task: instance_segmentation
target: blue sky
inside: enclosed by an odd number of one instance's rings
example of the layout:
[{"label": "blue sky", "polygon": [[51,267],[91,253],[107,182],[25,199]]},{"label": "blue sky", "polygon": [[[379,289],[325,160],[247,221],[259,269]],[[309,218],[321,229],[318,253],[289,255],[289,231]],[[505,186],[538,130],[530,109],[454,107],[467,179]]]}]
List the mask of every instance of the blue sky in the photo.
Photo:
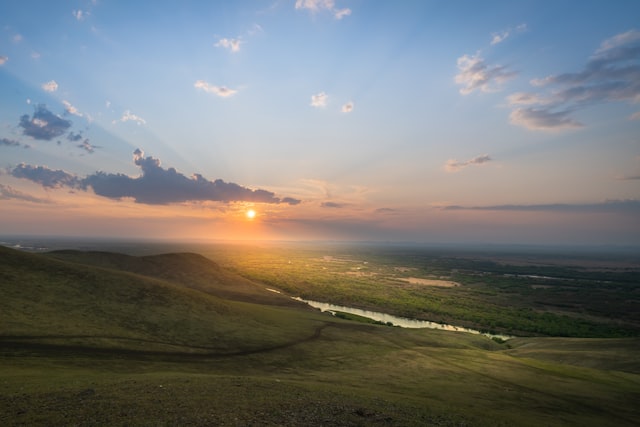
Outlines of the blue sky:
[{"label": "blue sky", "polygon": [[[141,237],[188,239],[326,239],[443,242],[594,244],[638,244],[640,235],[640,3],[633,1],[484,2],[321,0],[209,2],[135,2],[91,0],[62,2],[38,1],[2,2],[0,13],[0,234],[27,234]],[[252,220],[244,215],[251,208],[258,214]]]}]

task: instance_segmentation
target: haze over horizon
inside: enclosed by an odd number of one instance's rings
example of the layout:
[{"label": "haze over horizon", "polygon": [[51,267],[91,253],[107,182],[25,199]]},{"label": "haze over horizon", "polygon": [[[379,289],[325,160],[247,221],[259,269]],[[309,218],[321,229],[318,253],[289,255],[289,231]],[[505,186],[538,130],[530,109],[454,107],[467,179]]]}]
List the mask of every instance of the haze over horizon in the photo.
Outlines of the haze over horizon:
[{"label": "haze over horizon", "polygon": [[640,239],[640,5],[638,1],[558,1],[543,7],[538,1],[488,2],[317,0],[210,2],[194,1],[149,3],[100,0],[60,2],[28,1],[0,3],[0,234],[176,239],[249,240],[341,240],[592,245],[596,244],[637,245]]}]

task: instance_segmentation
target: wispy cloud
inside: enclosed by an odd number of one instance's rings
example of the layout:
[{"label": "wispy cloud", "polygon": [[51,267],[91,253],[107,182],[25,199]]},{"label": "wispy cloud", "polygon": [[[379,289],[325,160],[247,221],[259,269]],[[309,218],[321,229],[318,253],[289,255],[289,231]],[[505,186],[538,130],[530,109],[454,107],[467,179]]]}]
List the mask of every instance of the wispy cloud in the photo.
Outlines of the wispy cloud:
[{"label": "wispy cloud", "polygon": [[48,200],[35,197],[15,189],[11,186],[0,184],[0,200],[19,200],[36,203],[51,203]]},{"label": "wispy cloud", "polygon": [[353,111],[354,107],[354,103],[350,101],[351,102],[348,102],[341,107],[341,112],[345,113],[349,113]]},{"label": "wispy cloud", "polygon": [[87,152],[87,153],[92,154],[94,153],[96,148],[101,148],[98,146],[92,145],[87,137],[82,141],[82,143],[78,144],[77,147],[82,149]]},{"label": "wispy cloud", "polygon": [[19,43],[22,42],[24,38],[23,37],[21,34],[16,34],[12,37],[12,41],[15,43]]},{"label": "wispy cloud", "polygon": [[489,92],[496,91],[501,84],[514,77],[516,73],[507,69],[507,67],[499,65],[490,65],[480,56],[480,52],[472,56],[468,55],[464,55],[458,58],[457,65],[459,72],[455,77],[455,83],[463,86],[460,90],[461,94],[466,95],[478,90],[485,92]]},{"label": "wispy cloud", "polygon": [[80,111],[69,102],[65,100],[62,101],[62,102],[64,106],[67,113],[82,117],[83,115]]},{"label": "wispy cloud", "polygon": [[583,124],[574,120],[570,117],[571,111],[553,111],[547,108],[517,108],[510,113],[510,119],[511,123],[524,127],[531,130],[560,130],[580,128],[584,126]]},{"label": "wispy cloud", "polygon": [[11,139],[5,138],[0,138],[0,146],[18,147],[21,145],[19,141]]},{"label": "wispy cloud", "polygon": [[231,51],[232,52],[239,52],[240,50],[241,44],[244,42],[239,39],[232,39],[222,38],[213,46],[218,47],[222,47],[227,49]]},{"label": "wispy cloud", "polygon": [[311,96],[311,101],[310,106],[321,108],[326,107],[328,100],[328,96],[325,92],[321,92],[319,93]]},{"label": "wispy cloud", "polygon": [[297,9],[304,9],[308,10],[313,13],[316,13],[322,11],[327,11],[332,13],[335,18],[339,20],[351,14],[351,10],[348,8],[344,8],[338,9],[335,4],[335,0],[296,0],[295,7]]},{"label": "wispy cloud", "polygon": [[134,163],[141,169],[142,174],[136,178],[123,174],[115,174],[100,171],[82,178],[62,170],[54,170],[46,167],[21,164],[10,171],[12,176],[30,180],[39,184],[46,188],[68,188],[87,191],[90,186],[97,195],[113,199],[132,198],[138,203],[153,205],[161,205],[177,203],[207,201],[230,202],[244,201],[249,202],[297,205],[301,201],[290,197],[278,198],[270,191],[259,189],[253,190],[234,183],[228,183],[220,179],[211,182],[199,174],[187,177],[173,168],[163,168],[159,159],[144,156],[143,152],[138,149],[133,152]]},{"label": "wispy cloud", "polygon": [[120,119],[116,120],[113,120],[112,123],[115,124],[118,122],[126,122],[131,121],[137,123],[138,125],[142,125],[146,124],[146,121],[142,118],[141,117],[134,114],[129,110],[125,110],[123,114]]},{"label": "wispy cloud", "polygon": [[551,204],[537,204],[525,205],[511,204],[483,206],[466,206],[452,205],[441,207],[445,210],[474,210],[497,211],[515,211],[538,212],[548,211],[549,212],[593,212],[640,213],[640,200],[609,200],[598,203],[572,204],[561,203]]},{"label": "wispy cloud", "polygon": [[322,204],[321,202],[321,207],[328,208],[343,208],[347,206],[348,205],[344,203],[332,202],[323,202]]},{"label": "wispy cloud", "polygon": [[[532,87],[537,88],[537,92],[513,94],[507,98],[509,105],[516,108],[510,115],[512,123],[534,130],[560,130],[579,127],[583,125],[571,117],[578,111],[597,104],[613,102],[624,102],[635,103],[640,102],[640,30],[631,30],[606,39],[589,59],[580,71],[553,75],[531,80]],[[544,88],[550,88],[546,93]],[[635,113],[630,119],[635,119]]]},{"label": "wispy cloud", "polygon": [[73,9],[72,14],[78,21],[82,21],[87,18],[90,14],[90,12],[86,11],[78,10],[74,10]]},{"label": "wispy cloud", "polygon": [[35,111],[31,117],[26,114],[21,117],[18,126],[23,129],[23,134],[39,140],[50,140],[64,134],[72,125],[71,121],[64,119],[48,110],[44,104],[40,104],[35,107]]},{"label": "wispy cloud", "polygon": [[515,33],[523,32],[527,30],[527,25],[523,23],[519,25],[514,28],[509,28],[500,32],[492,33],[491,45],[495,45],[500,43],[504,41],[509,37]]},{"label": "wispy cloud", "polygon": [[47,92],[53,92],[57,91],[58,87],[58,85],[56,81],[55,80],[51,80],[51,81],[44,83],[41,85],[42,89],[46,91]]},{"label": "wispy cloud", "polygon": [[460,162],[454,159],[448,160],[444,166],[445,171],[450,172],[457,172],[466,167],[473,165],[478,165],[486,163],[493,160],[488,154],[485,154],[471,159],[466,161]]},{"label": "wispy cloud", "polygon": [[213,85],[203,80],[199,80],[194,83],[194,87],[208,93],[214,94],[220,97],[228,97],[232,96],[237,93],[237,90],[231,89],[227,87],[223,86],[219,86]]},{"label": "wispy cloud", "polygon": [[640,120],[640,111],[639,111],[630,115],[629,118],[631,120]]},{"label": "wispy cloud", "polygon": [[4,65],[9,59],[7,56],[0,56],[0,66]]}]

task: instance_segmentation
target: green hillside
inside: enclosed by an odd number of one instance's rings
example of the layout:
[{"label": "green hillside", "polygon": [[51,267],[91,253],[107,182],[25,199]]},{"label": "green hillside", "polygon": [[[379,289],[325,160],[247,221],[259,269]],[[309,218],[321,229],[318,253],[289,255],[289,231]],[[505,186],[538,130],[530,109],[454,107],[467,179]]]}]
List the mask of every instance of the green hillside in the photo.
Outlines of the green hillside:
[{"label": "green hillside", "polygon": [[138,258],[114,253],[66,251],[46,254],[31,254],[0,247],[0,426],[100,425],[119,426],[326,426],[635,426],[640,418],[640,364],[638,357],[639,339],[519,338],[500,344],[482,335],[423,329],[404,329],[341,319],[311,310],[228,272],[207,259],[194,254],[170,254]]},{"label": "green hillside", "polygon": [[[319,322],[289,309],[227,300],[160,278],[169,275],[161,270],[156,278],[123,271],[68,262],[49,256],[25,253],[0,247],[0,279],[2,291],[0,302],[0,333],[5,341],[13,337],[39,342],[81,344],[104,347],[139,348],[168,351],[208,353],[232,353],[280,345],[312,335]],[[160,263],[166,270],[185,271],[192,267],[194,256],[188,255],[164,256]],[[102,257],[105,265],[114,265],[122,260],[127,261],[132,270],[143,272],[160,258],[136,263],[136,258],[109,254]],[[226,286],[221,293],[229,292]]]}]

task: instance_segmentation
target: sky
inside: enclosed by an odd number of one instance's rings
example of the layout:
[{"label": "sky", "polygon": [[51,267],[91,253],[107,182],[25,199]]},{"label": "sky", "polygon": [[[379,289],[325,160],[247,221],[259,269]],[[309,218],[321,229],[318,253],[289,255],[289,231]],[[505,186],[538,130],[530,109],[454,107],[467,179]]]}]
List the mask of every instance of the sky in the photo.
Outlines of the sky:
[{"label": "sky", "polygon": [[67,236],[193,240],[333,240],[436,243],[503,243],[577,245],[639,245],[640,239],[640,4],[637,0],[595,1],[387,1],[379,0],[128,1],[120,0],[21,1],[0,2],[0,235]]}]

